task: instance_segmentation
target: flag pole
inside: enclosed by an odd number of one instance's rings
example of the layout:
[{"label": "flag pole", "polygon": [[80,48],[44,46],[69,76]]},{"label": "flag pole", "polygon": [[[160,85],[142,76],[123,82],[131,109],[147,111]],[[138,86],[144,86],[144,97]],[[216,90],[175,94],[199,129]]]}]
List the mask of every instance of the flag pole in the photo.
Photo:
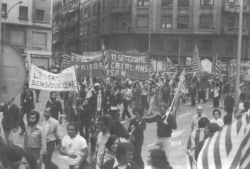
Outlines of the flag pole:
[{"label": "flag pole", "polygon": [[239,0],[240,9],[239,14],[239,23],[238,38],[238,42],[237,59],[237,64],[236,75],[235,92],[236,93],[235,100],[235,116],[238,112],[239,106],[239,91],[240,77],[240,73],[241,57],[241,53],[242,37],[242,28],[243,12],[243,0]]}]

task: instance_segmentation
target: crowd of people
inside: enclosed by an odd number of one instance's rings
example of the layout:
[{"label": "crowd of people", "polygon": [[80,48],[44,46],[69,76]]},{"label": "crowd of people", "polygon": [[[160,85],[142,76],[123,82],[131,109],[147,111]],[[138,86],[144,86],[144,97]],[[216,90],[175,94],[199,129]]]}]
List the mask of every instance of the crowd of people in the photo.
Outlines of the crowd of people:
[{"label": "crowd of people", "polygon": [[[146,81],[127,79],[119,80],[111,78],[108,83],[104,84],[97,78],[87,78],[79,80],[79,84],[80,88],[76,91],[62,92],[50,92],[50,96],[42,113],[36,111],[33,94],[33,90],[29,88],[28,82],[25,84],[21,93],[20,103],[20,107],[13,103],[15,98],[6,102],[0,107],[3,114],[3,118],[2,123],[5,141],[0,137],[0,159],[0,168],[13,169],[41,169],[43,163],[46,169],[56,169],[60,168],[52,161],[52,155],[57,146],[59,149],[59,153],[64,156],[68,156],[69,169],[113,169],[172,169],[169,163],[170,149],[170,141],[172,130],[177,128],[176,120],[171,114],[165,115],[174,98],[178,85],[178,77],[162,76],[153,76],[150,80]],[[222,82],[218,79],[205,75],[203,76],[193,76],[188,83],[185,83],[186,91],[182,91],[181,101],[184,102],[191,96],[191,106],[196,106],[196,99],[199,104],[201,99],[204,103],[209,100],[213,100],[213,107],[216,108],[213,112],[213,119],[209,120],[203,113],[203,106],[197,106],[197,114],[193,117],[191,127],[191,148],[186,151],[195,162],[206,138],[210,137],[224,125],[231,122],[234,106],[234,99],[230,86],[226,81]],[[148,164],[144,164],[141,154],[144,140],[144,132],[147,123],[154,123],[155,121],[157,125],[156,149],[150,150],[147,160]],[[16,146],[13,136],[20,126],[21,130],[20,135],[24,135],[23,147]],[[242,102],[244,102],[242,112],[247,111],[250,105],[248,101],[245,101],[244,95],[241,95]],[[67,123],[67,135],[63,136],[59,126],[63,123]],[[223,119],[221,118],[220,101],[224,107],[226,114]],[[122,123],[124,121],[130,121],[127,130]],[[39,102],[39,94],[36,90],[36,102]],[[27,118],[27,124],[26,126],[23,119],[25,114]],[[121,107],[124,107],[120,115]]]}]

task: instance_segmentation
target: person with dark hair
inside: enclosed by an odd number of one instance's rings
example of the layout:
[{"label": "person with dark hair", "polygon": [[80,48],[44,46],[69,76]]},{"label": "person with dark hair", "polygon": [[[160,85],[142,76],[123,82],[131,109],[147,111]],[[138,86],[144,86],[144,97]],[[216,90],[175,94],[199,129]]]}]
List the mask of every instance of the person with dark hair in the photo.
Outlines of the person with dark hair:
[{"label": "person with dark hair", "polygon": [[10,143],[10,144],[5,145],[5,153],[6,157],[9,162],[10,166],[11,169],[19,169],[21,167],[21,163],[23,155],[23,149],[20,147]]},{"label": "person with dark hair", "polygon": [[13,103],[13,102],[15,98],[13,98],[9,101],[5,102],[6,103],[2,106],[0,106],[0,112],[4,112],[3,113],[2,125],[6,142],[13,143],[14,145],[14,133],[18,130],[19,124],[19,109],[16,104]]},{"label": "person with dark hair", "polygon": [[219,108],[220,96],[221,98],[220,84],[215,82],[215,86],[213,90],[213,107],[215,108]]},{"label": "person with dark hair", "polygon": [[[20,123],[20,127],[22,131],[21,131],[20,135],[22,135],[26,132],[26,128],[23,120],[24,115],[26,114],[27,118],[28,116],[28,115],[31,111],[32,110],[35,108],[33,95],[33,91],[29,89],[29,84],[27,83],[25,83],[23,87],[23,89],[21,93],[20,104],[21,108]],[[28,119],[27,120],[28,122]]]},{"label": "person with dark hair", "polygon": [[145,121],[148,123],[156,122],[157,124],[157,140],[155,144],[161,149],[163,149],[167,155],[168,157],[169,155],[170,142],[172,131],[172,129],[176,129],[177,127],[177,125],[173,115],[169,114],[170,115],[166,116],[166,112],[168,108],[168,105],[164,103],[160,103],[159,106],[159,110],[160,114],[150,118],[145,118]]},{"label": "person with dark hair", "polygon": [[46,142],[47,152],[43,157],[43,162],[45,165],[45,169],[58,169],[59,167],[51,161],[53,152],[55,148],[56,140],[60,146],[61,144],[61,137],[62,137],[61,133],[59,129],[59,122],[55,119],[52,116],[51,107],[47,107],[44,111],[44,120],[42,121],[42,125],[46,138]]},{"label": "person with dark hair", "polygon": [[144,110],[145,113],[147,111],[149,106],[148,103],[148,85],[147,81],[144,81],[141,86],[142,91],[141,92],[141,106]]},{"label": "person with dark hair", "polygon": [[37,169],[41,169],[42,165],[43,155],[46,154],[46,137],[42,127],[38,126],[39,118],[40,113],[34,110],[28,114],[28,122],[27,133],[25,134],[24,141],[24,151],[32,155],[36,158],[37,162]]},{"label": "person with dark hair", "polygon": [[36,89],[35,90],[36,98],[36,102],[39,102],[40,91],[42,90]]},{"label": "person with dark hair", "polygon": [[124,86],[127,88],[123,89],[122,93],[123,95],[123,105],[124,109],[122,115],[122,120],[125,121],[125,117],[127,116],[130,120],[131,116],[128,110],[128,108],[130,101],[132,97],[132,91],[129,87],[128,85]]},{"label": "person with dark hair", "polygon": [[155,81],[151,81],[150,85],[148,87],[149,104],[148,113],[147,111],[147,116],[153,115],[153,108],[155,103],[156,91],[156,83]]},{"label": "person with dark hair", "polygon": [[86,160],[88,156],[88,149],[86,140],[82,137],[83,136],[78,135],[78,123],[76,122],[71,122],[67,125],[67,129],[68,135],[67,135],[63,138],[61,147],[59,151],[61,155],[68,156],[69,168],[70,169],[78,169],[82,167],[83,165],[87,164],[87,161]]},{"label": "person with dark hair", "polygon": [[36,169],[36,167],[37,163],[35,158],[31,155],[25,152],[23,154],[22,162],[21,162],[23,167],[25,168],[23,169]]},{"label": "person with dark hair", "polygon": [[116,154],[116,158],[109,160],[104,163],[103,169],[121,169],[119,168],[128,169],[138,169],[136,163],[132,161],[133,157],[133,153],[134,149],[132,145],[133,144],[127,143],[120,143],[117,148]]},{"label": "person with dark hair", "polygon": [[163,150],[157,149],[153,149],[149,151],[149,153],[147,161],[149,165],[149,166],[144,169],[173,169],[170,165],[166,156],[165,152]]},{"label": "person with dark hair", "polygon": [[135,118],[130,121],[129,125],[128,130],[131,134],[131,141],[133,145],[135,150],[133,156],[133,161],[137,163],[138,169],[142,169],[144,168],[144,164],[141,155],[142,147],[144,139],[144,133],[143,133],[146,128],[146,123],[144,119],[142,119],[142,117],[144,113],[142,108],[135,108],[133,112],[135,116]]},{"label": "person with dark hair", "polygon": [[110,120],[109,127],[109,131],[110,135],[117,135],[121,140],[121,142],[125,142],[122,140],[126,139],[124,140],[128,140],[130,136],[128,132],[125,128],[121,123],[119,120],[112,120],[111,122]]},{"label": "person with dark hair", "polygon": [[119,92],[116,86],[114,86],[111,88],[110,103],[110,114],[114,121],[115,120],[119,120],[119,116],[120,116],[119,112],[120,108],[120,104],[122,103],[122,96]]},{"label": "person with dark hair", "polygon": [[[194,159],[194,153],[195,153],[194,151],[196,147],[197,146],[198,146],[200,142],[204,140],[204,136],[205,128],[209,122],[208,118],[206,117],[202,117],[198,122],[198,129],[196,129],[192,132],[190,137],[191,141],[191,144],[190,149],[187,149],[187,153],[190,157]],[[191,164],[194,166],[196,166],[196,164],[194,163]]]},{"label": "person with dark hair", "polygon": [[59,111],[61,115],[62,113],[63,115],[63,111],[62,104],[57,98],[57,93],[55,91],[51,91],[50,94],[50,100],[48,100],[46,104],[46,108],[49,107],[52,109],[50,110],[53,118],[57,120],[58,122],[59,116]]},{"label": "person with dark hair", "polygon": [[111,135],[107,141],[105,145],[105,149],[100,155],[100,159],[98,164],[97,164],[100,168],[101,169],[102,169],[105,162],[116,157],[117,146],[118,146],[120,142],[119,137],[115,135]]},{"label": "person with dark hair", "polygon": [[[98,118],[97,122],[97,126],[100,132],[97,137],[96,147],[95,148],[95,152],[93,158],[94,162],[96,162],[96,164],[99,164],[100,162],[100,154],[104,151],[105,147],[105,145],[107,141],[110,136],[109,130],[109,126],[111,119],[110,117],[106,116],[102,116]],[[100,166],[96,165],[96,168],[98,169],[99,167]]]},{"label": "person with dark hair", "polygon": [[208,141],[210,140],[206,138],[211,138],[214,134],[216,132],[220,130],[221,129],[219,125],[215,123],[208,123],[206,127],[205,126],[204,136],[204,140],[203,140],[196,146],[195,151],[195,159],[197,162],[198,156],[199,154],[202,149],[202,148],[206,141]]},{"label": "person with dark hair", "polygon": [[234,109],[234,102],[235,104],[234,98],[232,94],[232,92],[230,89],[227,93],[227,94],[224,101],[224,109],[226,113],[227,111],[227,114],[232,114]]},{"label": "person with dark hair", "polygon": [[221,111],[219,109],[215,109],[213,112],[213,116],[214,118],[210,120],[210,123],[217,123],[221,128],[224,124],[224,123],[222,119],[220,118],[221,116]]}]

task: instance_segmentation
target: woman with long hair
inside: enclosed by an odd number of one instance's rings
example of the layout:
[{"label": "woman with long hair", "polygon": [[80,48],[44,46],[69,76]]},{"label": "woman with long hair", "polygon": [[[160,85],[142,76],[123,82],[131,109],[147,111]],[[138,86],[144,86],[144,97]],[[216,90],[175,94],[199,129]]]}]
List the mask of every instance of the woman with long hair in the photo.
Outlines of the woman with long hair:
[{"label": "woman with long hair", "polygon": [[119,137],[115,135],[111,135],[107,141],[105,145],[105,148],[103,152],[101,153],[99,163],[98,165],[100,169],[102,169],[103,166],[105,162],[116,157],[116,153],[117,147],[120,142]]},{"label": "woman with long hair", "polygon": [[167,157],[164,151],[160,149],[153,149],[149,151],[147,162],[148,162],[149,166],[145,167],[145,169],[173,169],[170,165],[167,159]]}]

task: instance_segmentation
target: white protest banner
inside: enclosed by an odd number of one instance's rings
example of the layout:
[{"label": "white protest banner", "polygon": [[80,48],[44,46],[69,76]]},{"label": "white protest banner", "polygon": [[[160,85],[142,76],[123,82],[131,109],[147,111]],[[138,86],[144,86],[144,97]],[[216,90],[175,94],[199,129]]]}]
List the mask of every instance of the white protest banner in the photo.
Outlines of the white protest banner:
[{"label": "white protest banner", "polygon": [[212,72],[212,62],[207,59],[205,59],[201,61],[202,69],[202,70],[207,72],[210,73]]},{"label": "white protest banner", "polygon": [[51,73],[39,68],[36,66],[32,64],[31,65],[30,76],[29,83],[29,87],[35,89],[53,91],[72,91],[77,90],[77,80],[75,71],[75,67],[73,66],[63,70],[60,74],[55,74]]}]

